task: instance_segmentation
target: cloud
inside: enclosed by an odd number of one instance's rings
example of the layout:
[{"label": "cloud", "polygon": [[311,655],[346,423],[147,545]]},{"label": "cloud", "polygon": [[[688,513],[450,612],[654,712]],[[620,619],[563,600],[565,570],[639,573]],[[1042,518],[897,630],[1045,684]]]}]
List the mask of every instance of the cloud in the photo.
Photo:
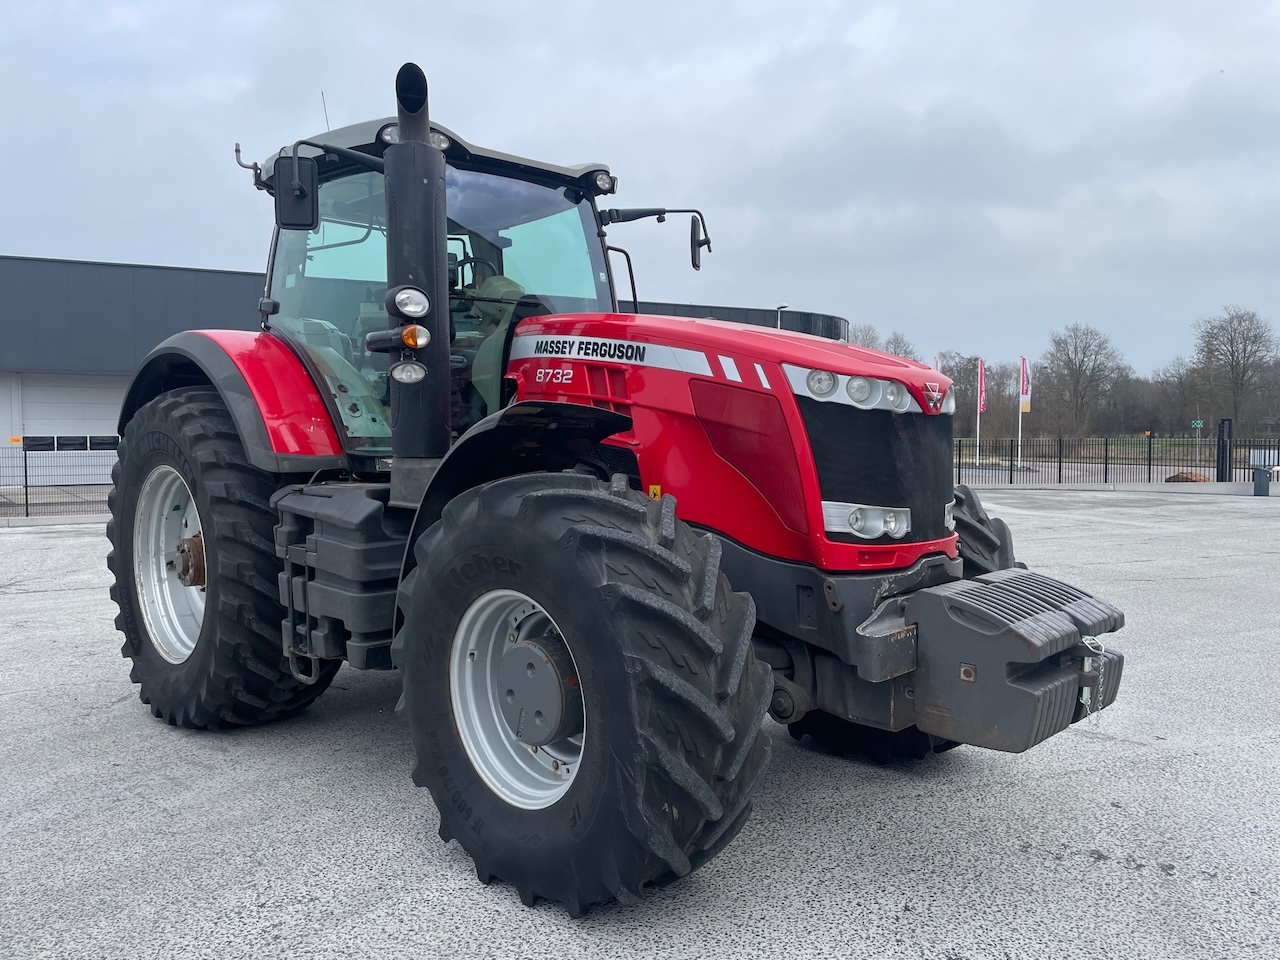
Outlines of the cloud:
[{"label": "cloud", "polygon": [[1000,359],[1041,352],[1051,329],[1079,320],[1107,329],[1141,372],[1189,349],[1191,322],[1229,300],[1280,317],[1274,280],[1280,212],[1280,71],[1273,64],[1280,23],[1273,4],[1242,1],[1230,13],[1186,0],[1145,8],[1092,0],[1069,4],[1004,0],[969,3],[785,2],[608,4],[594,0],[445,7],[414,2],[200,3],[182,0],[98,4],[65,0],[9,9],[0,39],[0,120],[18,147],[8,150],[4,253],[262,269],[270,230],[270,206],[231,159],[235,140],[253,157],[323,129],[322,89],[335,126],[390,113],[393,71],[407,58],[423,63],[431,80],[434,116],[473,142],[559,162],[606,161],[622,179],[618,205],[698,206],[708,214],[716,249],[698,275],[688,269],[684,223],[618,225],[610,236],[635,254],[641,297],[739,305],[791,304],[904,330],[927,355],[951,347]]}]

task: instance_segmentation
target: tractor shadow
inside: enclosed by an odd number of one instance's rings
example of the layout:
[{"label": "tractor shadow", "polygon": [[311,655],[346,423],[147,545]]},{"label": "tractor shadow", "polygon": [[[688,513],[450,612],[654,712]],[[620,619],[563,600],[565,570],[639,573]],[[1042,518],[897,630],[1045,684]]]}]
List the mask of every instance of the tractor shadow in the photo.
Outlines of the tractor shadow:
[{"label": "tractor shadow", "polygon": [[[580,921],[571,921],[562,905],[541,902],[535,908],[539,919],[568,936],[596,938],[605,932],[639,934],[661,917],[684,920],[759,896],[760,879],[781,872],[792,875],[788,888],[807,876],[813,884],[843,883],[900,854],[900,844],[915,833],[919,817],[939,816],[960,784],[983,780],[984,751],[963,748],[917,758],[877,754],[874,742],[859,750],[847,744],[842,753],[809,737],[796,742],[783,726],[767,720],[763,734],[771,740],[772,755],[746,827],[721,855],[687,877],[656,885],[636,908],[610,904],[595,907]],[[414,787],[410,776],[414,760],[407,723],[395,716],[402,685],[397,672],[363,673],[343,668],[331,688],[306,711],[266,726],[214,734],[223,750],[281,756],[303,766],[340,765],[344,773],[331,787],[339,795],[357,784],[385,806],[381,815],[406,828],[383,840],[397,849],[395,856],[434,863],[449,876],[441,881],[473,889],[475,897],[514,919],[528,915],[514,887],[497,879],[486,888],[476,883],[470,858],[455,841],[443,846],[437,838],[438,816],[427,792]],[[300,791],[296,802],[306,801],[307,783],[300,781],[285,788]]]}]

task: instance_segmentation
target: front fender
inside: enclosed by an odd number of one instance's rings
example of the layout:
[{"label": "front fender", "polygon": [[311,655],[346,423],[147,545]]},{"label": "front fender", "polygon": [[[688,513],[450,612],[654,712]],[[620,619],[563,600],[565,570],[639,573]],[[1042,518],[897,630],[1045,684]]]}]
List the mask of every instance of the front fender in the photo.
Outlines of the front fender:
[{"label": "front fender", "polygon": [[257,468],[273,473],[305,473],[345,466],[346,460],[337,432],[316,385],[296,355],[282,341],[268,333],[220,330],[183,332],[166,339],[145,358],[126,393],[118,425],[120,435],[140,407],[169,389],[206,383],[217,389],[230,411],[249,461]]},{"label": "front fender", "polygon": [[631,429],[631,417],[587,405],[542,401],[526,401],[510,405],[473,426],[451,447],[428,485],[409,534],[400,581],[417,565],[413,549],[419,535],[439,519],[449,501],[465,490],[484,483],[524,473],[569,469],[592,459],[594,445],[608,436]]}]

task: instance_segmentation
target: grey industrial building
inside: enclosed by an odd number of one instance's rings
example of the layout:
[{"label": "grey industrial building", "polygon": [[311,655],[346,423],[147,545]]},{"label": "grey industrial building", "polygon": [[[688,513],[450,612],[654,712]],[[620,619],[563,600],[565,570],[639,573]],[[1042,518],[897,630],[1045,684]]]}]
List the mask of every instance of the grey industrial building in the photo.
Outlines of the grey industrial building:
[{"label": "grey industrial building", "polygon": [[[118,412],[132,373],[151,348],[182,329],[258,327],[257,303],[263,292],[263,276],[259,273],[0,256],[0,443],[20,444],[24,437],[65,450],[113,449]],[[708,317],[774,327],[778,317],[776,310],[641,301],[640,312],[670,315]],[[847,332],[847,321],[835,316],[787,310],[781,313],[782,327],[838,339]]]}]

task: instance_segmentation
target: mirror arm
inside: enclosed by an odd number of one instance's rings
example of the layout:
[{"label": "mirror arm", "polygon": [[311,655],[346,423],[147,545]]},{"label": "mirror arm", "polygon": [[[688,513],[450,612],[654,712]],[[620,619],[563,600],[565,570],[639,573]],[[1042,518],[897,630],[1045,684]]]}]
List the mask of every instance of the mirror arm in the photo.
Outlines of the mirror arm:
[{"label": "mirror arm", "polygon": [[376,157],[351,149],[309,140],[298,140],[293,147],[293,155],[296,160],[299,145],[307,145],[322,150],[325,154],[329,154],[355,163],[375,172],[384,172],[384,161],[380,158]]},{"label": "mirror arm", "polygon": [[262,177],[262,168],[256,161],[250,164],[244,162],[241,155],[241,144],[237,141],[234,146],[235,159],[238,166],[244,169],[252,171],[254,187],[259,190],[267,190],[266,184]]},{"label": "mirror arm", "polygon": [[301,181],[299,173],[299,166],[298,145],[296,142],[293,148],[293,180],[290,186],[295,198],[302,198],[305,194]]},{"label": "mirror arm", "polygon": [[599,218],[602,226],[612,223],[629,222],[649,218],[656,218],[662,223],[670,211],[662,208],[610,208],[599,212]]},{"label": "mirror arm", "polygon": [[601,227],[614,223],[629,222],[649,218],[656,218],[662,223],[669,214],[688,213],[697,216],[702,225],[703,235],[703,244],[710,253],[712,249],[705,217],[700,210],[692,208],[611,208],[599,211],[598,218]]},{"label": "mirror arm", "polygon": [[[301,184],[298,173],[299,147],[303,145],[311,146],[321,150],[325,154],[333,155],[348,160],[375,172],[384,173],[384,161],[380,158],[371,156],[358,151],[310,140],[303,139],[294,143],[291,151],[287,148],[281,148],[280,155],[291,154],[293,161],[293,170],[294,178],[290,185],[295,197],[301,197]],[[256,163],[251,167],[240,160],[240,145],[236,143],[236,157],[241,166],[247,169],[255,169],[255,185],[260,189],[268,189],[261,179],[260,168]]]},{"label": "mirror arm", "polygon": [[[613,223],[628,222],[655,217],[660,222],[664,222],[669,214],[678,213],[691,213],[701,226],[702,237],[697,241],[698,250],[705,247],[710,253],[712,246],[705,217],[701,211],[693,208],[608,208],[597,212],[598,235],[603,239],[605,235],[604,227]],[[606,249],[626,253],[619,248],[606,247]],[[695,257],[694,269],[700,268]],[[635,301],[633,279],[633,302]],[[630,259],[628,255],[628,264],[630,268]]]},{"label": "mirror arm", "polygon": [[[381,158],[375,157],[344,147],[340,147],[309,140],[300,140],[294,144],[291,153],[294,160],[294,179],[291,185],[295,196],[299,196],[300,182],[298,176],[298,149],[302,144],[321,149],[324,153],[342,158],[379,173],[384,172],[384,162]],[[245,163],[242,158],[241,143],[234,144],[235,160],[240,167],[253,172],[255,189],[272,192],[274,185],[269,186],[262,176],[262,168],[257,162]],[[287,148],[281,148],[281,155],[286,153]]]}]

